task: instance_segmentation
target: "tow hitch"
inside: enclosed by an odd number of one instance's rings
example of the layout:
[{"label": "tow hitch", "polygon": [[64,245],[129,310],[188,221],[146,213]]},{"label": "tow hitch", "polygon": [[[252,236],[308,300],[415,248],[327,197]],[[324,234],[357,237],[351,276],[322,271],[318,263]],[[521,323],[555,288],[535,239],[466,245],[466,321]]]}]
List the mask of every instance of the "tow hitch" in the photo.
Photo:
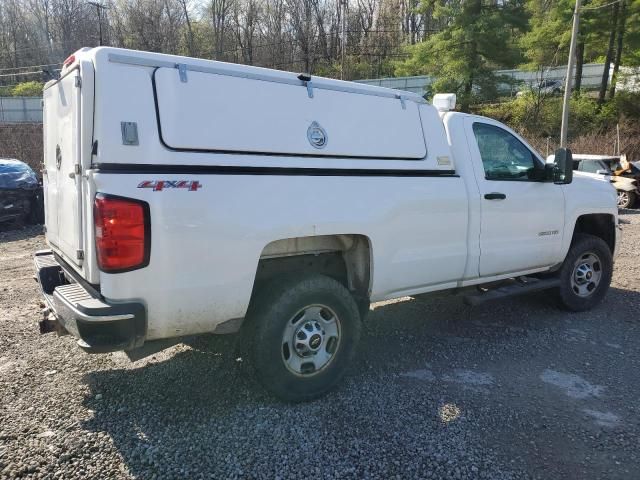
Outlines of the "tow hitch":
[{"label": "tow hitch", "polygon": [[43,318],[39,322],[39,328],[40,334],[43,334],[55,332],[60,336],[68,334],[68,333],[60,323],[57,318],[52,312],[50,308],[43,308],[42,310]]}]

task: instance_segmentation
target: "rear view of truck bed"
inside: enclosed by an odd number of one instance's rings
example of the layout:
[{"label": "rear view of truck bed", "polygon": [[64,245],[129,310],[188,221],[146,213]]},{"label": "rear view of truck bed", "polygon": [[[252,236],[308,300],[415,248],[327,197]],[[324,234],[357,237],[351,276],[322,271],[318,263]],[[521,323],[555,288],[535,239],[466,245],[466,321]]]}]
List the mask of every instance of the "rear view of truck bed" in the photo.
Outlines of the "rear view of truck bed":
[{"label": "rear view of truck bed", "polygon": [[71,56],[67,61],[61,77],[58,81],[48,83],[43,91],[44,103],[44,159],[43,182],[45,200],[46,234],[48,243],[74,270],[86,275],[85,256],[88,243],[86,227],[86,206],[83,202],[83,194],[87,193],[86,170],[90,167],[91,157],[91,146],[90,142],[93,113],[93,63],[86,59],[82,61]]}]

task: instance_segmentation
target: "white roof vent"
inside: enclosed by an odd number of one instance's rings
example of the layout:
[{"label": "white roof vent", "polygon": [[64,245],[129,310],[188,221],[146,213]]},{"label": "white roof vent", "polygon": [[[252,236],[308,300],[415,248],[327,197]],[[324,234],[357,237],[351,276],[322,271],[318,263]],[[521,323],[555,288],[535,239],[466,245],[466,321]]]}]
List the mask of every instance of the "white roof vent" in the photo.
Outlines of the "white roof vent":
[{"label": "white roof vent", "polygon": [[435,108],[440,112],[445,112],[450,111],[455,109],[456,101],[456,94],[452,93],[448,93],[444,94],[436,94],[433,96],[432,103]]}]

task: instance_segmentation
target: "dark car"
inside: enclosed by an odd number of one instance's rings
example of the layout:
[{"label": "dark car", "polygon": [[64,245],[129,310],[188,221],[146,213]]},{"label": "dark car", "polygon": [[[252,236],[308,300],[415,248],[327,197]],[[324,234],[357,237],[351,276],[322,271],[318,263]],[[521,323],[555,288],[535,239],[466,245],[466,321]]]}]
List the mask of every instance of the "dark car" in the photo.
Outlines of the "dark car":
[{"label": "dark car", "polygon": [[0,159],[0,225],[10,222],[19,223],[42,223],[44,214],[42,186],[33,170],[25,163],[15,159]]},{"label": "dark car", "polygon": [[519,91],[516,94],[517,97],[524,95],[528,92],[538,93],[543,96],[556,95],[563,93],[564,89],[563,81],[547,79],[541,81],[537,84],[532,85],[528,85],[524,87]]}]

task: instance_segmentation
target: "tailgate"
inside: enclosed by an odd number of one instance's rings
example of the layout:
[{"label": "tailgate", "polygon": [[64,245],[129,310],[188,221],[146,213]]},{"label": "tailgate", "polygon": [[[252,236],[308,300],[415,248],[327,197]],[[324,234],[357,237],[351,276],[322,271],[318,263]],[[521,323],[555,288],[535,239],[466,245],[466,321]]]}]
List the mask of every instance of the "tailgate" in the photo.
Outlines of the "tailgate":
[{"label": "tailgate", "polygon": [[44,91],[44,158],[45,168],[43,178],[45,205],[45,219],[47,238],[52,248],[69,262],[80,266],[82,262],[82,214],[81,191],[82,187],[81,162],[80,81],[80,69],[76,68],[68,73],[59,81],[47,87]]}]

